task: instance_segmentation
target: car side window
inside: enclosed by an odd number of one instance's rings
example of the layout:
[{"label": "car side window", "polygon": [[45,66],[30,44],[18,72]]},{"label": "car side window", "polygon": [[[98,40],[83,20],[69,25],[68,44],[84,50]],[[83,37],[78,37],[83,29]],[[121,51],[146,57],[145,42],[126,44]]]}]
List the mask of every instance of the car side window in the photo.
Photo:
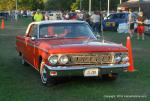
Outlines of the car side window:
[{"label": "car side window", "polygon": [[117,19],[118,18],[117,14],[112,14],[108,16],[108,19]]},{"label": "car side window", "polygon": [[32,25],[29,33],[29,37],[37,37],[37,25]]}]

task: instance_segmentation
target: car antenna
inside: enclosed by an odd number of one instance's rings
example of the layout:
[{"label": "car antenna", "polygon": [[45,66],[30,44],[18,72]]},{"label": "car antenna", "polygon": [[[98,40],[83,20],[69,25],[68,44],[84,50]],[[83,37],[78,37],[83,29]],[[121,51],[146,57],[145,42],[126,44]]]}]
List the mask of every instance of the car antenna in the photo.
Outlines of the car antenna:
[{"label": "car antenna", "polygon": [[103,30],[102,19],[103,17],[101,5],[101,0],[100,1],[100,12],[101,16],[100,18],[101,26],[101,30],[100,28],[101,31],[102,41],[104,44],[104,35]]}]

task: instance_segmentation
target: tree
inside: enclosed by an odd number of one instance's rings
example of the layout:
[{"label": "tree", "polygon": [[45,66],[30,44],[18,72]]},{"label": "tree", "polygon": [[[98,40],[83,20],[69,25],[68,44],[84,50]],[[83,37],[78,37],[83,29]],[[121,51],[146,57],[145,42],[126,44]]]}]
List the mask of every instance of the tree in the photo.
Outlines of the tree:
[{"label": "tree", "polygon": [[[19,10],[23,9],[21,10],[31,10],[42,9],[46,8],[44,7],[44,3],[45,3],[49,0],[17,0],[18,8]],[[16,9],[16,0],[0,0],[0,10],[12,10]]]},{"label": "tree", "polygon": [[44,3],[48,0],[18,0],[18,9],[29,10],[27,9],[31,10],[44,9]]},{"label": "tree", "polygon": [[70,6],[72,3],[73,2],[76,0],[49,0],[44,4],[46,5],[44,5],[46,10],[70,10]]},{"label": "tree", "polygon": [[[18,5],[18,9],[29,10],[35,10],[39,9],[46,10],[70,10],[70,9],[74,10],[79,9],[80,1],[81,0],[17,0]],[[14,10],[16,6],[15,2],[17,1],[15,0],[0,0],[0,10]],[[100,8],[100,0],[92,0],[92,10],[99,10]],[[119,5],[120,0],[110,0],[110,9],[112,10],[116,10],[118,3]],[[89,4],[89,0],[82,0],[82,9],[87,10],[88,10]],[[102,4],[102,10],[106,10],[107,8],[107,0],[101,0]],[[123,2],[128,0],[122,0]]]},{"label": "tree", "polygon": [[[15,0],[0,0],[0,10],[6,11],[7,10],[11,10],[15,8]],[[7,6],[6,7],[6,5],[7,5]]]}]

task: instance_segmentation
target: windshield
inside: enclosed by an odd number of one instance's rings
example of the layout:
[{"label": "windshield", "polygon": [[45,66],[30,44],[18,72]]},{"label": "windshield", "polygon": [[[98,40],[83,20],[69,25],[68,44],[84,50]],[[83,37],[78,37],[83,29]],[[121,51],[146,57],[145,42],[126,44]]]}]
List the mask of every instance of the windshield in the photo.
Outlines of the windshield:
[{"label": "windshield", "polygon": [[125,13],[118,13],[116,14],[112,14],[108,16],[108,19],[125,19],[126,15]]},{"label": "windshield", "polygon": [[87,38],[96,39],[88,24],[84,23],[57,23],[53,24],[46,24],[40,25],[39,30],[40,34],[39,32],[39,37],[42,38],[78,38],[83,37]]}]

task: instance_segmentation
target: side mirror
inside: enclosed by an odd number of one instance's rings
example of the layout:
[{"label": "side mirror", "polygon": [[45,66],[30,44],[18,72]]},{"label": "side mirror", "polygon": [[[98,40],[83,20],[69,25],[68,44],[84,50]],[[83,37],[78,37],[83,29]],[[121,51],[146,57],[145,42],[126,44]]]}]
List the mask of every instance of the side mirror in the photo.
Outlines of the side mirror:
[{"label": "side mirror", "polygon": [[31,39],[33,42],[36,38],[37,37],[31,37]]}]

